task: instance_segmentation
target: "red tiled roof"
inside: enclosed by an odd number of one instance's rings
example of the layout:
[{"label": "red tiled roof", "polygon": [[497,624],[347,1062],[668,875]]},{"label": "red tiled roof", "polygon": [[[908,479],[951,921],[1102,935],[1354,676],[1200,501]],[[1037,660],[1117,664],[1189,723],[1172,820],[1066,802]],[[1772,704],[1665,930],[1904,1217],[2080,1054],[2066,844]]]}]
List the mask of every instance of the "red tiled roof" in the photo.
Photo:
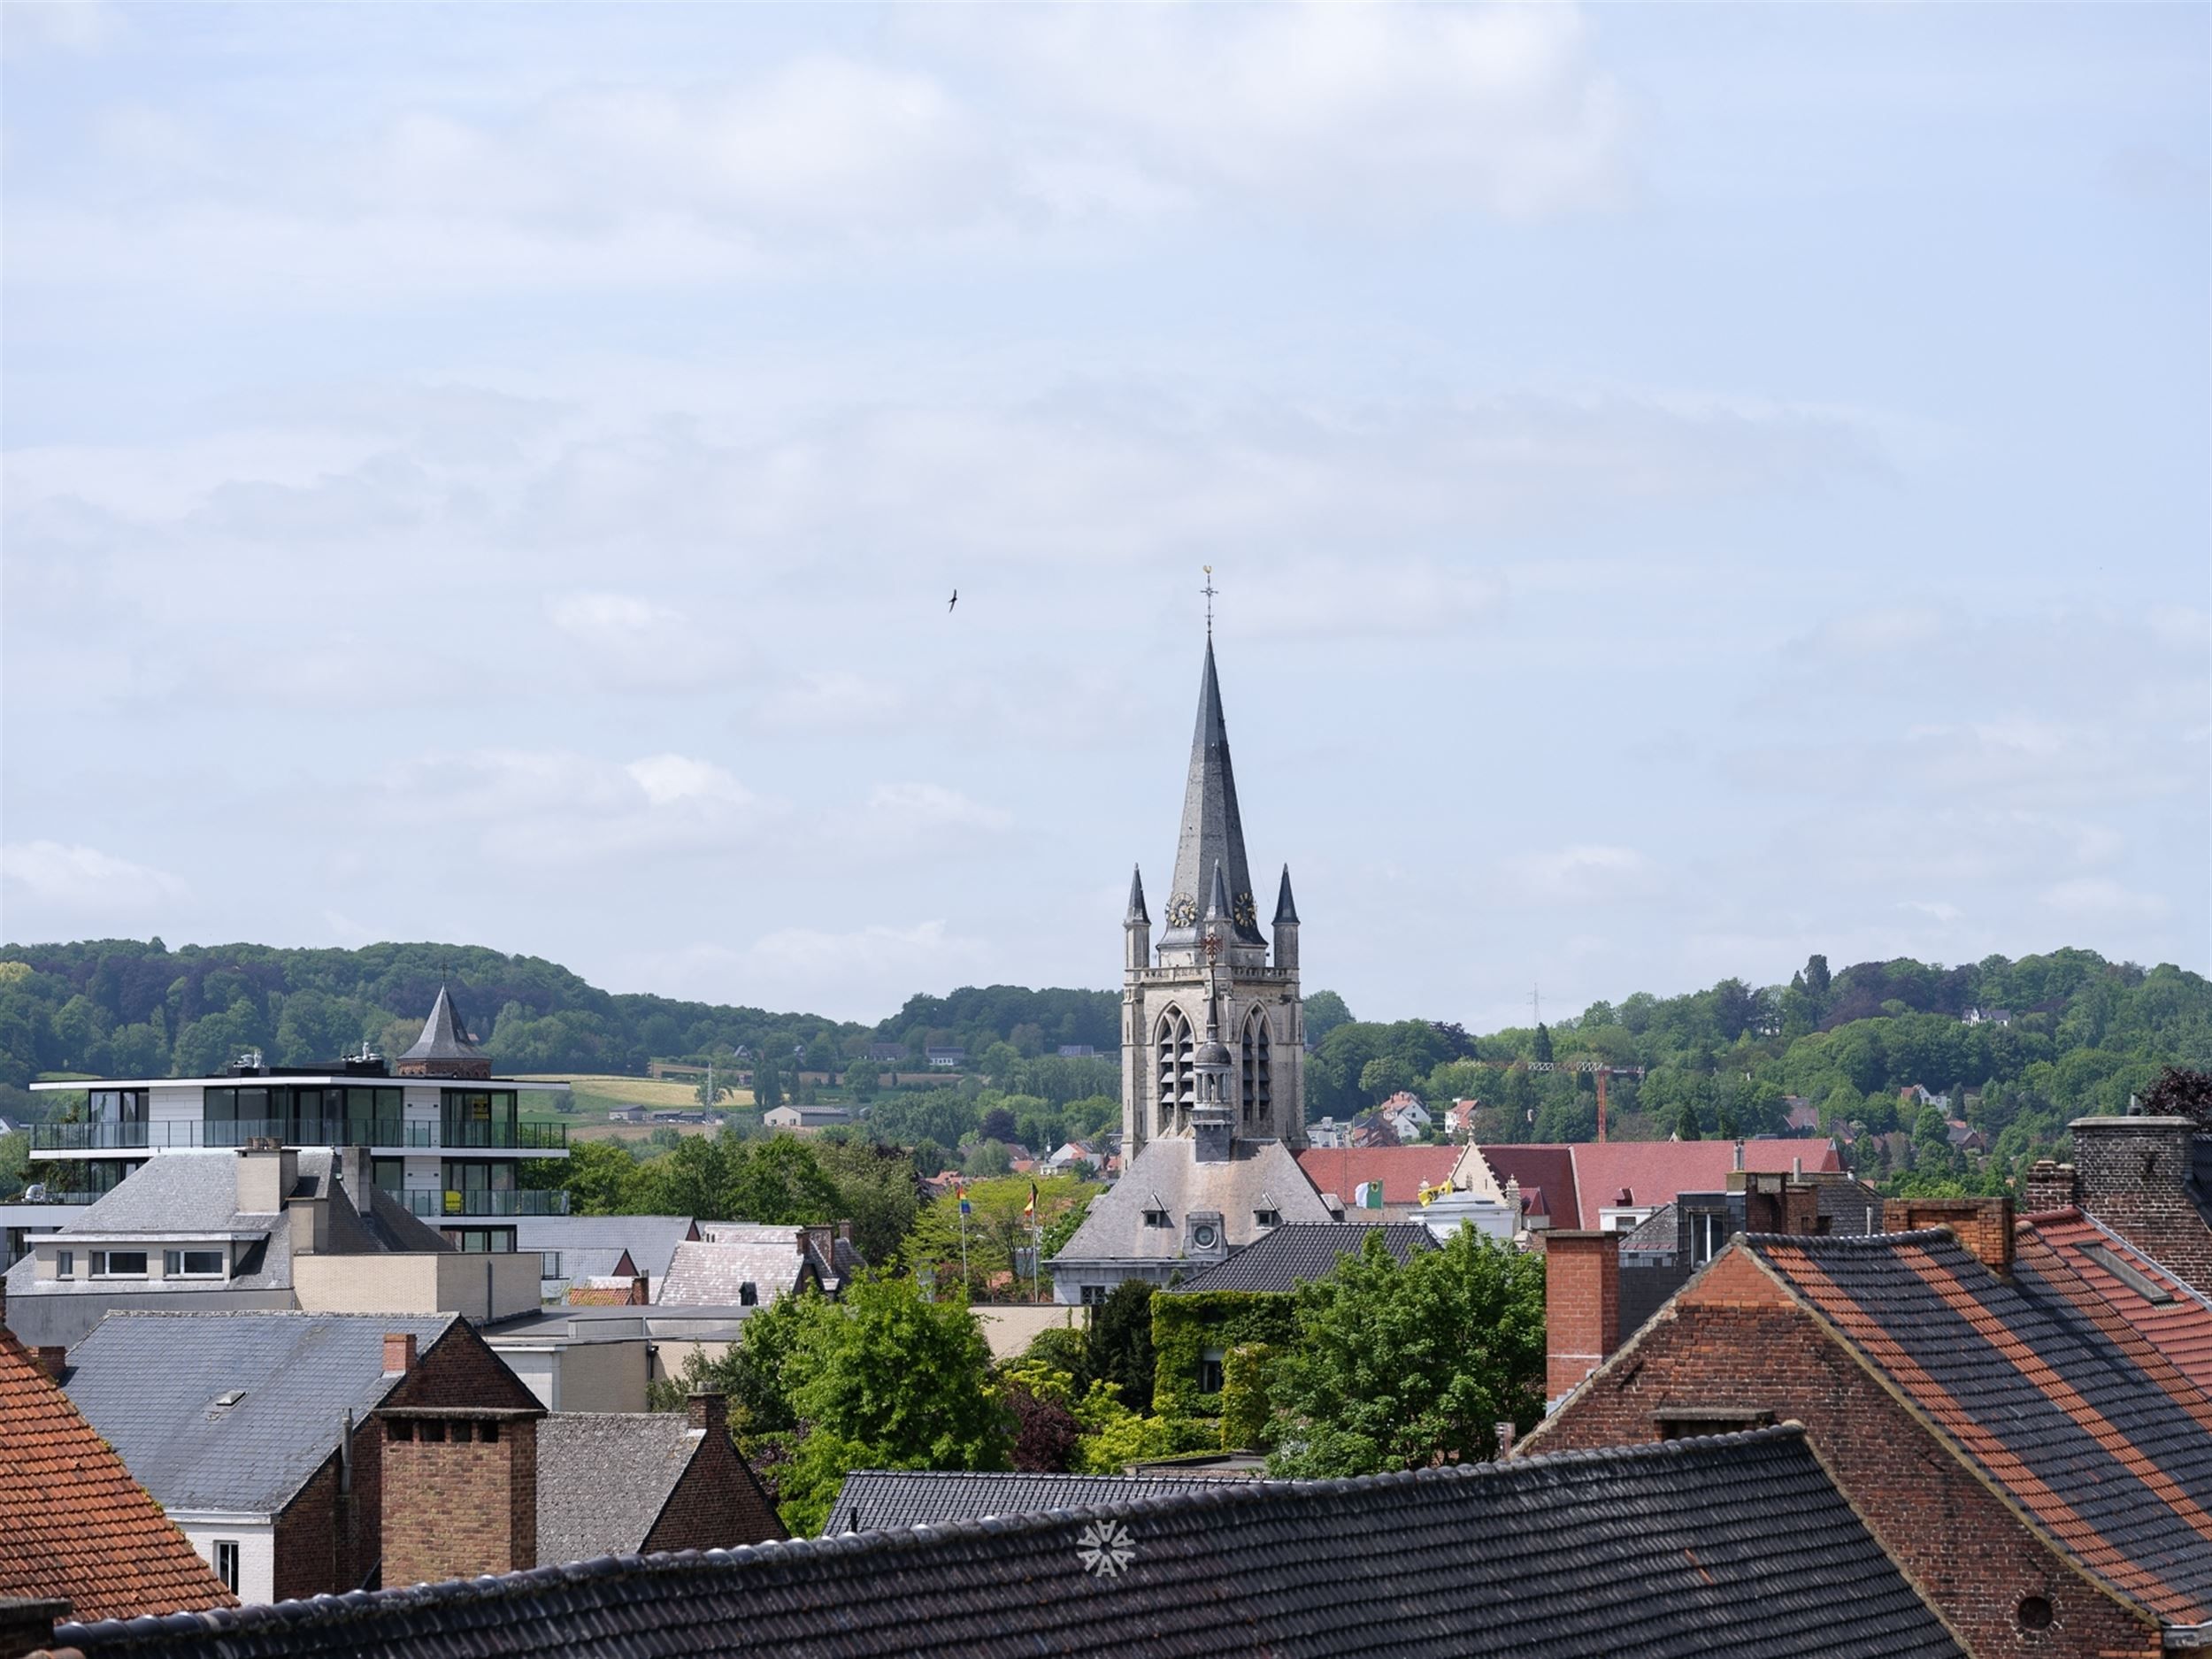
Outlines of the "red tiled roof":
[{"label": "red tiled roof", "polygon": [[67,1597],[76,1620],[117,1619],[234,1605],[238,1603],[35,1359],[11,1333],[0,1329],[0,1596]]},{"label": "red tiled roof", "polygon": [[2116,1317],[2084,1317],[2084,1291],[2057,1282],[2073,1270],[2033,1239],[2008,1278],[1993,1272],[1944,1230],[1853,1238],[1753,1237],[1742,1244],[1909,1402],[1931,1427],[2084,1568],[2121,1595],[2171,1623],[2212,1622],[2212,1399],[2185,1386],[2155,1348]]},{"label": "red tiled roof", "polygon": [[1480,1147],[1477,1148],[1493,1171],[1502,1189],[1508,1179],[1517,1180],[1525,1201],[1532,1192],[1540,1194],[1548,1208],[1530,1210],[1528,1213],[1548,1215],[1551,1227],[1571,1231],[1584,1225],[1578,1210],[1571,1147],[1560,1144],[1514,1144]]},{"label": "red tiled roof", "polygon": [[[1635,1207],[1654,1207],[1673,1202],[1681,1192],[1716,1192],[1726,1189],[1729,1174],[1736,1169],[1737,1141],[1717,1141],[1581,1143],[1571,1145],[1576,1194],[1583,1227],[1598,1227],[1601,1208],[1617,1204],[1623,1190],[1630,1192]],[[1742,1142],[1745,1170],[1786,1173],[1801,1157],[1807,1171],[1840,1171],[1842,1165],[1832,1141],[1823,1140],[1756,1140]]]},{"label": "red tiled roof", "polygon": [[1359,1184],[1380,1179],[1385,1205],[1417,1205],[1422,1185],[1433,1187],[1448,1180],[1462,1153],[1458,1147],[1432,1146],[1325,1148],[1310,1147],[1295,1154],[1300,1166],[1318,1192],[1333,1192],[1348,1205]]},{"label": "red tiled roof", "polygon": [[[2016,1225],[2017,1248],[2055,1286],[2095,1316],[2100,1308],[2089,1305],[2087,1296],[2108,1309],[2167,1358],[2191,1383],[2212,1394],[2212,1302],[2122,1238],[2076,1209],[2025,1217]],[[2070,1271],[2054,1271],[2052,1258]],[[2142,1293],[2145,1281],[2153,1288],[2150,1296]]]}]

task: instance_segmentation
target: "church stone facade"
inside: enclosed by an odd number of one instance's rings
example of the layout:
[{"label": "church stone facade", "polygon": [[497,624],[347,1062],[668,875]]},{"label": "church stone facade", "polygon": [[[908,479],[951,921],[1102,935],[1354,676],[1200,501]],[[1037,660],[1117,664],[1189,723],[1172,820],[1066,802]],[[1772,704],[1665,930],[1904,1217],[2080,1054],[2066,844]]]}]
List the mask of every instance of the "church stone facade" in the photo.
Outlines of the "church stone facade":
[{"label": "church stone facade", "polygon": [[1280,879],[1269,933],[1262,933],[1247,858],[1211,638],[1208,638],[1177,857],[1156,945],[1140,872],[1133,877],[1125,925],[1123,1024],[1123,1174],[1050,1263],[1060,1302],[1095,1302],[1131,1277],[1164,1286],[1176,1272],[1216,1262],[1277,1225],[1333,1218],[1294,1156],[1305,1143],[1303,1094],[1304,1035],[1299,980],[1299,925],[1286,867]]}]

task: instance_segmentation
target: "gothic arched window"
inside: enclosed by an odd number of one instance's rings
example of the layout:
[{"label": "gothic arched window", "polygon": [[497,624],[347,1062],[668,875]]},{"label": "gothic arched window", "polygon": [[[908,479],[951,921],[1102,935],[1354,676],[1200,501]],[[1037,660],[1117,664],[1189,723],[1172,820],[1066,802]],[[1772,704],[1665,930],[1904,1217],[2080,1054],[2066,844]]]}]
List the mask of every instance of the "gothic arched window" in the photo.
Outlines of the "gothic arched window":
[{"label": "gothic arched window", "polygon": [[1194,1038],[1191,1022],[1178,1010],[1171,1007],[1160,1020],[1156,1035],[1156,1096],[1158,1103],[1158,1133],[1164,1135],[1175,1132],[1179,1110],[1187,1111],[1195,1102],[1196,1082],[1194,1066]]},{"label": "gothic arched window", "polygon": [[1242,1121],[1248,1125],[1263,1125],[1271,1120],[1271,1034],[1264,1010],[1255,1008],[1246,1021],[1240,1048],[1242,1086]]}]

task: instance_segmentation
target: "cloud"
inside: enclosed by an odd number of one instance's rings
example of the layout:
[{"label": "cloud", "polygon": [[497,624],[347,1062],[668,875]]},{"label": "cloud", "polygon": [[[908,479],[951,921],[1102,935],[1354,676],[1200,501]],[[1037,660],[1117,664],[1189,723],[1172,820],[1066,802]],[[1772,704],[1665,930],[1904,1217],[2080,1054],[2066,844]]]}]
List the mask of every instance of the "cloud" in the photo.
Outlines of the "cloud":
[{"label": "cloud", "polygon": [[1571,845],[1555,851],[1522,856],[1507,861],[1506,869],[1520,899],[1572,903],[1613,901],[1654,890],[1659,873],[1650,859],[1636,849],[1610,844]]},{"label": "cloud", "polygon": [[608,689],[650,692],[692,688],[731,679],[741,664],[729,636],[720,629],[703,628],[671,607],[621,594],[583,592],[548,599],[545,610],[554,626],[576,650],[567,661],[582,679]]},{"label": "cloud", "polygon": [[0,846],[0,879],[21,895],[62,917],[127,916],[177,902],[189,896],[185,882],[167,872],[126,860],[87,846],[41,840]]},{"label": "cloud", "polygon": [[954,790],[928,782],[878,785],[870,794],[867,810],[887,826],[902,833],[956,828],[996,832],[1007,828],[1013,821],[1006,811],[977,803]]},{"label": "cloud", "polygon": [[2129,890],[2109,877],[2090,877],[2062,881],[2044,888],[2038,897],[2044,907],[2062,916],[2085,922],[2108,923],[2120,920],[2154,920],[2164,917],[2170,908],[2166,900],[2157,895]]},{"label": "cloud", "polygon": [[762,731],[814,733],[880,729],[896,723],[908,710],[909,699],[897,684],[845,671],[803,672],[774,686],[749,711],[749,722]]},{"label": "cloud", "polygon": [[663,753],[620,764],[568,751],[509,749],[424,756],[392,767],[382,775],[383,792],[394,815],[419,824],[473,825],[480,849],[491,856],[539,868],[572,866],[646,855],[677,856],[726,852],[753,842],[784,818],[784,805],[753,794],[723,766],[695,757]]}]

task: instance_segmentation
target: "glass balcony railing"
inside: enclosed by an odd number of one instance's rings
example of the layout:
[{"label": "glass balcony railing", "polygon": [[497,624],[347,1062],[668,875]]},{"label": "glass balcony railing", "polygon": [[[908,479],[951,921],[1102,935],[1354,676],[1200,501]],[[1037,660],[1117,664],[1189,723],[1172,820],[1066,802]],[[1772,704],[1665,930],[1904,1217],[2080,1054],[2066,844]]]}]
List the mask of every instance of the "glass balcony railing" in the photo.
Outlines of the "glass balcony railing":
[{"label": "glass balcony railing", "polygon": [[445,1217],[541,1216],[566,1215],[569,1210],[569,1194],[560,1190],[495,1190],[415,1189],[396,1192],[387,1189],[387,1194],[404,1203],[415,1216],[429,1221]]},{"label": "glass balcony railing", "polygon": [[160,1121],[150,1123],[51,1123],[30,1125],[32,1154],[46,1151],[127,1151],[202,1148],[238,1148],[263,1139],[294,1147],[373,1146],[425,1149],[555,1150],[567,1148],[567,1125],[481,1122],[446,1125],[432,1120],[344,1118],[288,1118],[228,1121]]}]

